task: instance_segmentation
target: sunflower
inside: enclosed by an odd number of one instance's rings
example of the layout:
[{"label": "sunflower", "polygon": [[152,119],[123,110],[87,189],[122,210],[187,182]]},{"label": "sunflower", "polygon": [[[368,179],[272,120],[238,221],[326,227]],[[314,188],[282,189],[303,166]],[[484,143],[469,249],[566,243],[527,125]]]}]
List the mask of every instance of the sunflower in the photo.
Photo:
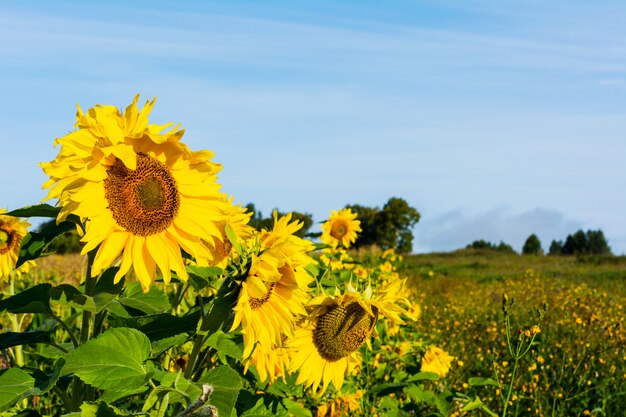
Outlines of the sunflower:
[{"label": "sunflower", "polygon": [[254,233],[254,228],[248,224],[252,214],[240,206],[233,205],[231,196],[222,207],[222,213],[225,219],[217,223],[221,235],[219,239],[215,238],[212,242],[206,241],[206,244],[209,248],[212,255],[212,259],[207,260],[206,263],[224,268],[227,265],[233,254],[233,245],[227,234],[227,227],[231,230],[237,240],[243,242],[252,237]]},{"label": "sunflower", "polygon": [[423,372],[433,372],[441,377],[445,377],[449,371],[452,362],[455,358],[440,348],[435,346],[431,346],[426,351],[422,359],[420,371]]},{"label": "sunflower", "polygon": [[295,332],[294,338],[287,342],[287,347],[291,353],[290,372],[299,371],[297,383],[303,383],[307,386],[312,386],[314,391],[321,385],[321,393],[325,392],[331,381],[337,390],[343,385],[345,376],[353,371],[361,362],[358,350],[372,335],[376,336],[375,326],[380,316],[384,316],[391,320],[401,322],[400,314],[404,311],[401,306],[403,298],[393,296],[399,288],[395,287],[375,295],[369,286],[364,292],[358,292],[349,284],[346,294],[339,293],[334,296],[322,295],[311,301],[311,315]]},{"label": "sunflower", "polygon": [[[256,254],[253,250],[251,263],[248,273],[242,282],[236,306],[234,308],[235,316],[231,330],[241,327],[244,340],[244,360],[248,359],[256,345],[267,352],[281,345],[284,337],[293,335],[294,324],[300,316],[306,315],[305,304],[309,301],[308,285],[312,282],[312,278],[304,268],[314,261],[306,253],[313,249],[313,244],[294,235],[302,226],[301,222],[291,222],[291,213],[279,219],[274,213],[275,223],[273,230],[261,232],[257,238]],[[270,369],[273,365],[266,362],[263,368]]]},{"label": "sunflower", "polygon": [[217,224],[225,219],[223,206],[227,204],[216,183],[216,174],[221,167],[209,160],[214,156],[210,151],[191,152],[180,140],[185,132],[177,127],[165,131],[170,125],[148,125],[148,116],[154,104],[154,100],[138,110],[136,97],[123,114],[116,107],[97,105],[85,114],[78,108],[76,130],[55,141],[62,146],[56,160],[39,165],[50,178],[43,188],[51,188],[46,199],[57,198],[61,210],[56,221],[63,221],[71,212],[85,221],[85,233],[81,240],[85,243],[82,254],[98,249],[90,272],[93,278],[121,259],[115,281],[119,281],[132,267],[145,292],[155,280],[157,266],[167,284],[170,280],[172,269],[182,279],[188,278],[180,249],[199,259],[213,259],[210,249],[204,244],[205,240],[221,239],[222,234]]},{"label": "sunflower", "polygon": [[318,406],[316,413],[316,417],[339,417],[352,414],[355,415],[361,412],[361,399],[363,395],[363,391],[358,391],[355,393],[340,393],[330,402]]},{"label": "sunflower", "polygon": [[357,233],[362,231],[360,227],[360,221],[356,220],[357,214],[353,212],[348,208],[337,211],[331,210],[331,215],[327,221],[321,226],[323,232],[321,238],[323,242],[330,245],[335,248],[339,245],[342,245],[347,248],[356,241]]},{"label": "sunflower", "polygon": [[289,361],[290,359],[288,351],[282,346],[270,349],[258,343],[250,356],[245,362],[244,374],[250,365],[254,365],[258,373],[260,381],[267,381],[271,383],[280,378],[285,381],[286,372],[289,366]]},{"label": "sunflower", "polygon": [[31,226],[28,222],[17,217],[1,215],[7,211],[0,208],[0,280],[8,280],[14,272],[18,277],[22,272],[27,272],[33,263],[31,262],[24,263],[21,267],[16,270],[15,266],[17,262],[21,243],[24,237],[28,233],[27,229]]}]

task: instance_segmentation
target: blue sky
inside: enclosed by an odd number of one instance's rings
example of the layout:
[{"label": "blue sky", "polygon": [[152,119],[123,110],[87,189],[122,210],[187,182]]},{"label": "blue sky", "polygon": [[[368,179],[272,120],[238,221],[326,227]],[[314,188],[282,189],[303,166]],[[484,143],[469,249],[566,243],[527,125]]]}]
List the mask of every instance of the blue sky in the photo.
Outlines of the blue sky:
[{"label": "blue sky", "polygon": [[208,149],[216,153],[215,161],[224,165],[218,181],[240,203],[253,202],[266,215],[274,208],[310,212],[318,222],[346,204],[381,206],[392,196],[402,197],[423,214],[414,232],[416,252],[457,249],[476,239],[503,240],[519,250],[528,234],[537,233],[546,249],[552,239],[562,239],[578,229],[603,229],[615,253],[626,253],[626,5],[620,1],[437,1],[341,2],[80,2],[8,1],[0,3],[0,98],[2,162],[0,166],[1,206],[11,209],[38,202],[45,194],[40,185],[47,179],[36,164],[55,158],[54,139],[73,129],[76,102],[84,109],[99,103],[125,107],[137,92],[145,99],[158,97],[151,123],[180,122],[187,131],[184,140],[193,150]]}]

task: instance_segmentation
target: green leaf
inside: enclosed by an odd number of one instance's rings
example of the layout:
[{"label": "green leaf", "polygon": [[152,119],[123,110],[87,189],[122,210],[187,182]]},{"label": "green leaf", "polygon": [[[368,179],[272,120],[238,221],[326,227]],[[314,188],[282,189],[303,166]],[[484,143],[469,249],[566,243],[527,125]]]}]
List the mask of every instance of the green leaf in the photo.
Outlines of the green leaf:
[{"label": "green leaf", "polygon": [[301,404],[288,398],[283,398],[283,403],[286,408],[289,412],[290,416],[297,417],[312,417],[312,414],[310,410],[306,408]]},{"label": "green leaf", "polygon": [[160,381],[161,385],[155,388],[149,395],[144,404],[143,411],[147,411],[155,406],[157,401],[167,395],[169,403],[181,403],[186,407],[192,402],[198,399],[202,393],[202,389],[195,384],[184,378],[181,372],[177,373],[163,372],[158,372],[155,378]]},{"label": "green leaf", "polygon": [[241,361],[243,353],[243,338],[241,334],[235,333],[225,333],[219,329],[218,331],[214,333],[206,340],[205,344],[216,349],[223,362],[226,362],[225,355]]},{"label": "green leaf", "polygon": [[105,389],[128,390],[136,389],[143,386],[148,374],[144,362],[148,359],[151,348],[149,338],[138,330],[126,328],[114,328],[107,331],[67,354],[67,362],[63,370],[63,375],[73,373],[85,382],[95,387]]},{"label": "green leaf", "polygon": [[148,292],[144,293],[139,282],[134,282],[127,286],[123,297],[118,300],[125,306],[142,312],[146,314],[155,314],[164,312],[170,309],[171,307],[167,296],[163,290],[156,286],[151,286]]},{"label": "green leaf", "polygon": [[60,207],[55,207],[48,204],[37,204],[13,210],[5,214],[11,216],[28,218],[29,217],[41,217],[56,218],[61,209]]},{"label": "green leaf", "polygon": [[19,368],[9,368],[0,375],[0,411],[7,411],[11,406],[30,395],[35,385],[35,379]]},{"label": "green leaf", "polygon": [[254,394],[246,390],[242,390],[238,399],[237,400],[237,411],[241,417],[287,417],[291,415],[289,411],[282,402],[282,398],[273,395],[261,394]]},{"label": "green leaf", "polygon": [[200,311],[196,311],[183,317],[179,317],[164,313],[144,316],[125,318],[112,315],[109,317],[109,321],[113,327],[125,327],[137,329],[146,335],[152,342],[180,334],[194,331],[200,318]]},{"label": "green leaf", "polygon": [[123,276],[118,283],[114,283],[114,278],[120,267],[110,267],[97,280],[93,293],[93,300],[96,307],[96,311],[99,312],[108,307],[123,290],[124,288],[125,279]]},{"label": "green leaf", "polygon": [[83,402],[80,407],[81,413],[73,413],[64,415],[63,417],[120,417],[131,416],[135,414],[122,411],[104,402],[93,403],[87,402]]},{"label": "green leaf", "polygon": [[86,295],[70,284],[61,284],[52,288],[51,288],[49,293],[52,300],[57,302],[62,305],[72,307],[78,310],[86,310],[90,312],[97,312],[96,306],[92,297]]},{"label": "green leaf", "polygon": [[187,266],[186,268],[189,275],[189,282],[196,291],[199,291],[209,286],[213,286],[218,280],[224,272],[221,268],[213,266],[204,267],[194,266]]},{"label": "green leaf", "polygon": [[477,377],[473,377],[468,379],[468,384],[471,386],[491,386],[500,387],[500,384],[496,381],[491,378]]},{"label": "green leaf", "polygon": [[49,314],[51,311],[49,302],[50,298],[49,292],[52,286],[53,285],[46,283],[34,286],[6,299],[0,300],[0,311],[8,310],[11,313],[40,313]]},{"label": "green leaf", "polygon": [[56,361],[53,368],[51,373],[48,374],[41,370],[37,368],[25,368],[35,380],[35,390],[33,391],[33,395],[35,394],[39,395],[43,394],[47,392],[55,385],[59,378],[66,359],[62,358]]},{"label": "green leaf", "polygon": [[50,336],[48,332],[42,331],[32,331],[30,332],[6,332],[0,335],[0,350],[2,350],[15,346],[28,344],[33,343],[45,343],[50,342]]},{"label": "green leaf", "polygon": [[143,386],[143,387],[131,390],[117,390],[113,389],[104,391],[100,398],[101,401],[111,404],[121,399],[132,396],[146,393],[149,387]]},{"label": "green leaf", "polygon": [[27,261],[36,259],[40,257],[47,246],[57,237],[64,233],[76,228],[76,224],[69,221],[65,221],[58,224],[52,223],[39,232],[31,232],[26,235],[22,241],[19,253],[18,260],[16,264],[16,268],[20,266]]},{"label": "green leaf", "polygon": [[[188,339],[189,335],[186,333],[181,333],[176,335],[151,341],[153,357],[157,357],[173,347],[181,345]],[[150,337],[150,335],[147,336]]]},{"label": "green leaf", "polygon": [[242,387],[242,382],[237,372],[228,366],[218,366],[207,373],[200,378],[199,382],[203,384],[207,383],[213,386],[214,390],[208,402],[216,407],[220,416],[230,416],[232,411],[235,406],[239,392]]}]

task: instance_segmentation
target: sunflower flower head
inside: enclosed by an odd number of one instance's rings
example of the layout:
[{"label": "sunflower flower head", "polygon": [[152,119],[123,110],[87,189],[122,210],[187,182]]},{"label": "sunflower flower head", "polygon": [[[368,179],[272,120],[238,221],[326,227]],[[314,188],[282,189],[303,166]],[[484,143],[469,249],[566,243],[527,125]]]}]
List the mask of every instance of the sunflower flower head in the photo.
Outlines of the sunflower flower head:
[{"label": "sunflower flower head", "polygon": [[365,344],[369,344],[371,337],[377,337],[376,325],[381,316],[393,322],[403,322],[399,315],[405,313],[403,300],[399,293],[399,289],[404,283],[400,282],[396,286],[384,291],[374,291],[370,285],[360,291],[349,282],[344,292],[337,289],[333,295],[323,294],[312,299],[308,306],[309,318],[301,323],[293,338],[287,342],[287,348],[291,353],[290,372],[299,371],[297,382],[312,387],[315,392],[321,386],[320,394],[325,392],[331,381],[337,390],[341,389],[344,379],[361,363],[361,356],[358,351]]},{"label": "sunflower flower head", "polygon": [[220,239],[222,234],[218,225],[225,219],[224,206],[227,202],[219,191],[216,174],[221,166],[210,161],[214,154],[208,151],[193,152],[180,141],[185,131],[176,127],[168,129],[172,124],[160,125],[148,124],[148,116],[154,104],[154,99],[139,110],[136,97],[123,113],[115,107],[98,105],[83,113],[79,106],[76,121],[76,130],[56,140],[55,144],[62,146],[54,161],[39,164],[50,178],[43,186],[50,189],[47,199],[56,198],[61,209],[56,221],[61,222],[70,214],[75,214],[83,220],[85,227],[83,254],[97,249],[91,272],[93,278],[110,266],[120,265],[114,280],[119,281],[132,267],[145,292],[154,281],[158,267],[166,284],[170,279],[172,270],[183,280],[188,277],[182,258],[182,249],[198,260],[214,259],[210,249],[203,243],[207,240]]},{"label": "sunflower flower head", "polygon": [[[243,360],[249,360],[254,348],[269,352],[282,345],[284,337],[293,335],[294,326],[300,317],[306,315],[305,305],[309,300],[308,286],[313,280],[304,267],[315,261],[306,253],[313,249],[313,244],[294,235],[301,227],[301,223],[291,221],[291,214],[279,218],[275,214],[275,224],[271,231],[265,230],[257,234],[256,243],[249,246],[254,247],[248,272],[242,281],[237,303],[234,309],[235,314],[232,329],[241,328],[244,341]],[[275,361],[260,361],[257,354],[253,359],[261,376],[276,374],[272,369],[276,366]],[[263,366],[265,370],[261,370],[258,366]]]},{"label": "sunflower flower head", "polygon": [[452,361],[456,359],[440,348],[435,346],[431,346],[426,351],[422,359],[420,372],[432,372],[442,377],[446,376],[450,369]]},{"label": "sunflower flower head", "polygon": [[19,276],[24,272],[28,272],[29,268],[33,265],[33,262],[26,262],[19,268],[15,268],[18,258],[20,248],[23,238],[27,234],[30,223],[17,217],[2,215],[7,211],[0,208],[0,281],[7,280],[13,275]]},{"label": "sunflower flower head", "polygon": [[345,248],[349,248],[351,244],[355,242],[357,237],[357,233],[361,232],[360,221],[356,220],[357,214],[353,212],[348,208],[337,211],[331,210],[331,215],[327,221],[321,225],[322,233],[321,239],[323,243],[330,245],[334,248],[341,245]]}]

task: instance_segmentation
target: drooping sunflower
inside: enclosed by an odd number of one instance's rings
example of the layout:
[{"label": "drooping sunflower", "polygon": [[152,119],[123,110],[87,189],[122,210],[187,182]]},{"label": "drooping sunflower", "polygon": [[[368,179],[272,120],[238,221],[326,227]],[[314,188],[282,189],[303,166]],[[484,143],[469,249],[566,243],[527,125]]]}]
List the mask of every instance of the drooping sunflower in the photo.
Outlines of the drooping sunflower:
[{"label": "drooping sunflower", "polygon": [[148,116],[154,104],[154,100],[138,110],[136,97],[123,113],[113,106],[95,106],[85,114],[78,108],[76,130],[55,141],[62,146],[56,160],[39,165],[51,179],[44,184],[44,188],[51,188],[46,199],[57,198],[61,211],[56,221],[62,221],[71,213],[83,219],[87,227],[81,241],[85,243],[82,254],[98,248],[90,273],[94,277],[120,259],[120,268],[115,277],[117,283],[132,267],[145,292],[155,279],[157,266],[167,284],[173,271],[184,280],[187,276],[181,253],[181,249],[198,259],[213,259],[210,250],[203,242],[208,239],[221,239],[222,234],[217,224],[224,219],[223,206],[227,204],[216,182],[216,174],[221,167],[210,160],[214,155],[208,151],[193,152],[180,141],[185,131],[176,127],[166,131],[171,124],[159,125],[148,124]]},{"label": "drooping sunflower", "polygon": [[8,280],[13,273],[19,276],[25,268],[27,273],[33,262],[23,264],[24,269],[15,269],[18,258],[20,247],[24,236],[28,233],[28,229],[31,225],[26,221],[14,216],[2,215],[6,210],[0,208],[0,280]]},{"label": "drooping sunflower", "polygon": [[327,221],[322,224],[322,242],[330,245],[334,247],[341,245],[346,248],[356,241],[357,233],[361,232],[360,221],[356,220],[357,214],[353,212],[348,208],[337,211],[331,210],[331,215]]},{"label": "drooping sunflower", "polygon": [[350,284],[345,294],[339,293],[334,296],[322,295],[312,300],[310,304],[312,308],[309,318],[296,330],[293,338],[287,342],[286,348],[291,352],[290,372],[299,372],[297,382],[312,387],[315,392],[321,384],[321,393],[325,392],[331,381],[336,389],[341,389],[346,375],[350,374],[361,362],[358,350],[371,336],[376,335],[375,325],[381,315],[392,321],[403,322],[399,315],[403,312],[401,298],[392,295],[398,288],[393,288],[384,293],[374,294],[369,286],[364,292],[358,292]]},{"label": "drooping sunflower", "polygon": [[[244,359],[249,358],[256,346],[268,351],[281,346],[284,336],[292,336],[294,326],[300,316],[306,315],[305,305],[309,300],[308,286],[313,280],[304,267],[315,261],[306,253],[313,249],[312,243],[293,234],[302,227],[302,223],[297,221],[291,222],[291,213],[279,219],[274,214],[275,224],[273,230],[261,232],[258,238],[257,247],[258,253],[253,253],[251,265],[247,275],[242,282],[236,306],[234,308],[235,315],[232,330],[241,327],[244,340]],[[275,364],[264,361],[263,365],[267,370],[264,374],[270,374]]]}]

